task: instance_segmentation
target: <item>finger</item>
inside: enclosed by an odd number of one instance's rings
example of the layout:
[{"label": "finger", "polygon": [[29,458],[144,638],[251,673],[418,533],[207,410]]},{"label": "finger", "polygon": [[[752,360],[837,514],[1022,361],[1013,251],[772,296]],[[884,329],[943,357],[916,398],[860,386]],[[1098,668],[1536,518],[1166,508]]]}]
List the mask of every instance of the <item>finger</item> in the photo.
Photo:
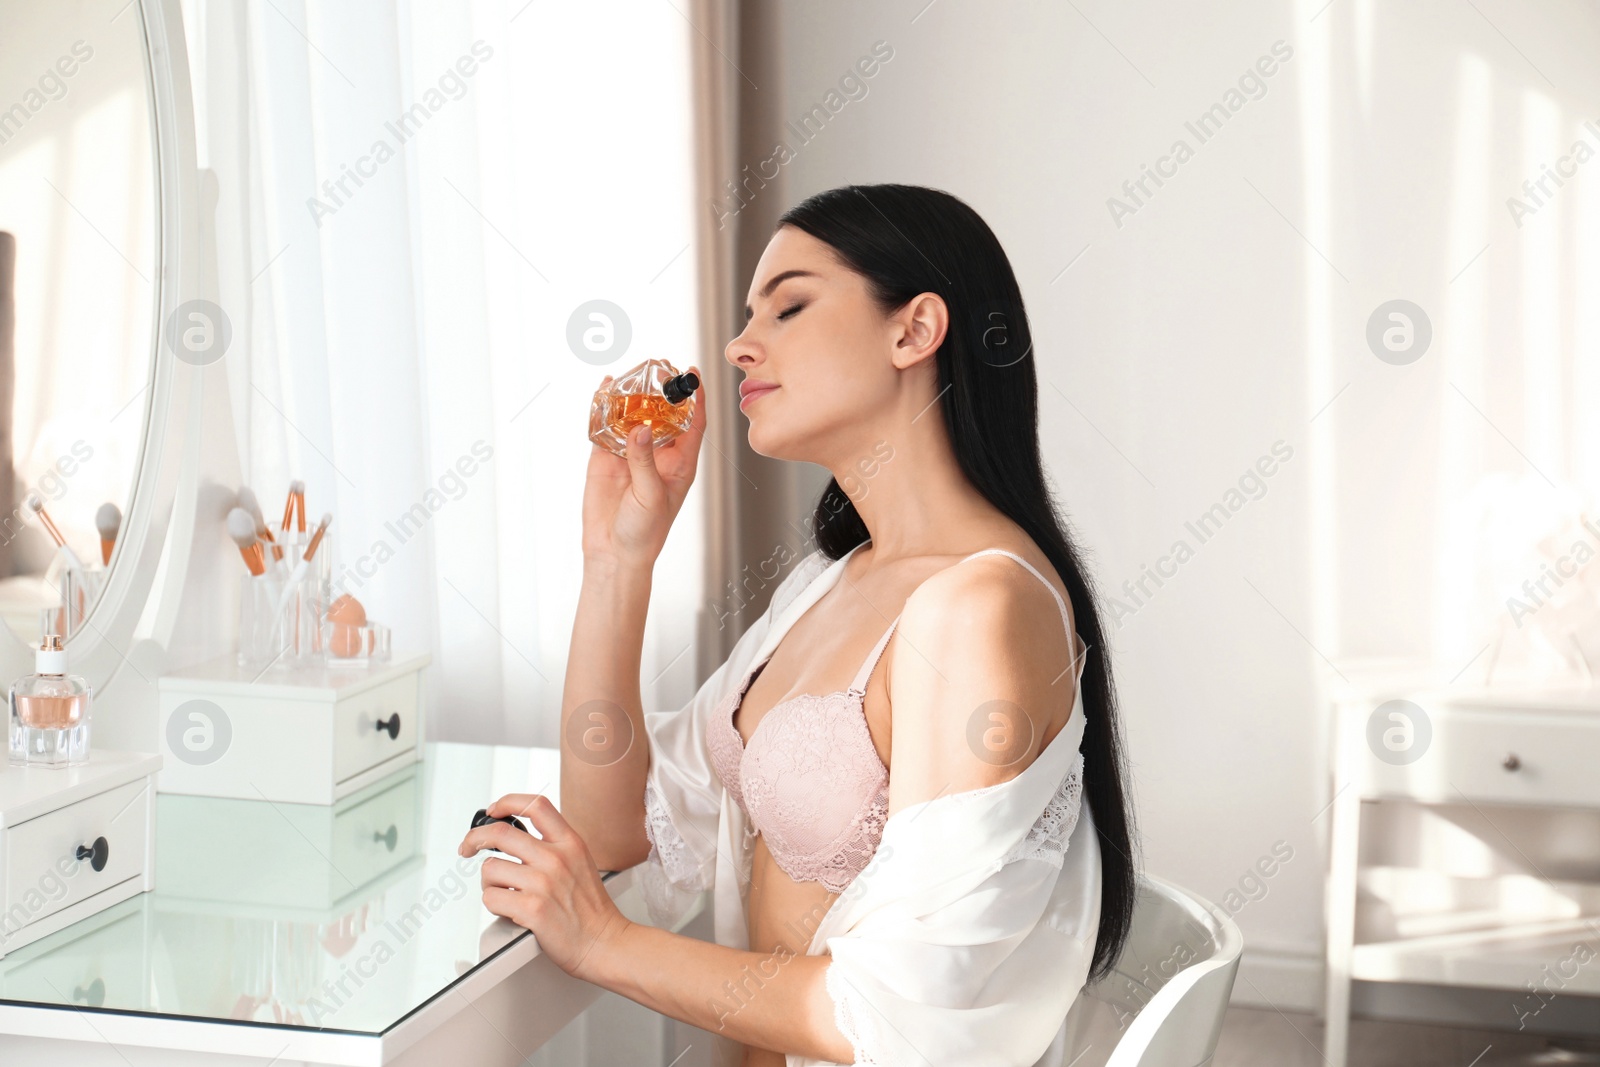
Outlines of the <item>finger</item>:
[{"label": "finger", "polygon": [[533,890],[535,886],[536,874],[526,865],[503,859],[492,858],[485,860],[480,871],[480,882],[483,889],[494,887],[505,888],[525,892]]},{"label": "finger", "polygon": [[470,857],[485,849],[494,849],[508,856],[512,856],[525,863],[537,862],[539,849],[549,847],[546,843],[523,831],[503,823],[491,823],[468,832],[459,849],[460,855]]},{"label": "finger", "polygon": [[525,815],[536,799],[542,795],[537,793],[531,794],[513,793],[504,795],[491,803],[486,810],[490,816],[497,818],[518,815]]},{"label": "finger", "polygon": [[487,910],[493,914],[518,922],[515,916],[525,899],[517,891],[498,887],[491,887],[483,890],[482,900]]},{"label": "finger", "polygon": [[651,443],[653,430],[648,426],[642,424],[629,433],[626,452],[633,489],[641,503],[648,507],[654,506],[662,497],[662,480],[656,465],[654,450]]},{"label": "finger", "polygon": [[547,796],[540,794],[532,797],[530,803],[524,808],[523,813],[545,842],[553,844],[566,844],[578,839],[578,834],[564,818]]}]

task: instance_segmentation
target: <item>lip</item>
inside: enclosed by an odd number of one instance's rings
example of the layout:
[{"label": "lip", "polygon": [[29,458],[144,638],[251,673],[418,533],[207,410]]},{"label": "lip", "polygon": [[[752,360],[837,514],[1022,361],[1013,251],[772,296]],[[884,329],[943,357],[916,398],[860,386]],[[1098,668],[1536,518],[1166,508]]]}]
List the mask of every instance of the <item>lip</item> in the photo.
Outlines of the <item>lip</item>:
[{"label": "lip", "polygon": [[777,384],[750,379],[746,379],[740,385],[740,409],[744,410],[750,402],[778,388]]}]

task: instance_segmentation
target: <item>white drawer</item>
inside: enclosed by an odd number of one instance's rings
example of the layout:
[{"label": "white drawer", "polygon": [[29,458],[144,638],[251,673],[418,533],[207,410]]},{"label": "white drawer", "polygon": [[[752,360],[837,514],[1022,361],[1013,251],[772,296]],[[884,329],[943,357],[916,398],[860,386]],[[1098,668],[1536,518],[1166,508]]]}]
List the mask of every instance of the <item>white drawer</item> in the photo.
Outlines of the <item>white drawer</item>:
[{"label": "white drawer", "polygon": [[[231,655],[163,675],[158,681],[162,747],[167,758],[157,785],[161,792],[246,800],[330,805],[417,761],[425,734],[422,672],[430,657],[420,654],[365,668],[309,668],[283,672],[244,672]],[[217,724],[216,741],[203,759],[181,749],[176,739],[192,714],[191,703]]]},{"label": "white drawer", "polygon": [[338,702],[333,714],[334,782],[342,782],[394,757],[414,750],[417,743],[418,674],[411,673]]},{"label": "white drawer", "polygon": [[[5,833],[6,907],[5,923],[9,934],[144,873],[147,844],[147,781],[139,780],[81,800],[9,828]],[[91,858],[78,859],[79,850],[98,853]]]},{"label": "white drawer", "polygon": [[1550,806],[1600,808],[1600,774],[1596,774],[1596,759],[1600,754],[1600,722],[1591,718],[1534,711],[1445,707],[1424,709],[1430,718],[1431,736],[1427,749],[1410,764],[1392,765],[1371,752],[1366,758],[1366,796],[1399,796],[1437,802],[1523,803]]}]

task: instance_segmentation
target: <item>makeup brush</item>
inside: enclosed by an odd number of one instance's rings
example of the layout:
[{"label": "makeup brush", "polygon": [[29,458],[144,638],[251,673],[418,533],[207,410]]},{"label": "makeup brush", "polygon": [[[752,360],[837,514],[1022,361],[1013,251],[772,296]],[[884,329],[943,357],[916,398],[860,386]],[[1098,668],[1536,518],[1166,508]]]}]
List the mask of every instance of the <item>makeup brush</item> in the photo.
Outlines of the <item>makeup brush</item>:
[{"label": "makeup brush", "polygon": [[306,562],[311,560],[320,544],[331,521],[331,513],[325,513],[312,535],[302,559],[302,565]]},{"label": "makeup brush", "polygon": [[44,509],[43,501],[36,492],[30,492],[25,499],[25,506],[33,511],[52,539],[58,546],[69,567],[81,571],[83,564],[66,542],[60,531]]},{"label": "makeup brush", "polygon": [[294,515],[295,505],[295,489],[297,482],[291,481],[288,492],[282,520],[279,528],[286,533],[290,530],[290,525]]},{"label": "makeup brush", "polygon": [[309,569],[309,564],[318,548],[331,521],[331,513],[325,513],[320,523],[314,532],[300,561],[296,564],[291,573],[288,584],[292,586],[304,579]]},{"label": "makeup brush", "polygon": [[309,564],[321,542],[328,526],[331,522],[331,513],[325,513],[317,528],[313,534],[301,559],[294,567],[280,594],[278,614],[282,616],[297,588],[309,572]]},{"label": "makeup brush", "polygon": [[122,519],[122,513],[114,503],[106,502],[97,510],[95,524],[100,535],[103,564],[109,564]]},{"label": "makeup brush", "polygon": [[238,504],[252,516],[255,526],[257,537],[272,545],[273,559],[282,560],[284,551],[277,543],[264,519],[257,497],[248,486],[241,486],[238,492]]},{"label": "makeup brush", "polygon": [[296,515],[297,533],[305,534],[307,526],[305,500],[305,482],[296,480],[293,485],[296,507]]},{"label": "makeup brush", "polygon": [[236,506],[227,513],[227,526],[230,537],[235,541],[248,568],[253,576],[261,576],[266,570],[261,546],[257,539],[254,520],[246,510]]}]

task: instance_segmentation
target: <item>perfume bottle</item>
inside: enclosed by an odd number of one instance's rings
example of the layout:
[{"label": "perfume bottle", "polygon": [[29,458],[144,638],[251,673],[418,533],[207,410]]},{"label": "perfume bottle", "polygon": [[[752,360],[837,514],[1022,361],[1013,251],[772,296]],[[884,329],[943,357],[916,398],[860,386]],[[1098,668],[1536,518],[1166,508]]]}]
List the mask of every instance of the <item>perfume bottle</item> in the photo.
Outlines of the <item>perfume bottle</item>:
[{"label": "perfume bottle", "polygon": [[66,674],[66,657],[61,636],[48,633],[35,653],[36,673],[17,680],[10,688],[10,730],[9,759],[12,764],[57,767],[81,765],[89,760],[91,688],[82,677]]},{"label": "perfume bottle", "polygon": [[652,427],[652,448],[688,430],[697,403],[694,394],[700,383],[694,372],[679,374],[671,364],[663,360],[650,359],[596,390],[591,409],[589,439],[619,456],[625,456],[628,434],[641,423]]}]

